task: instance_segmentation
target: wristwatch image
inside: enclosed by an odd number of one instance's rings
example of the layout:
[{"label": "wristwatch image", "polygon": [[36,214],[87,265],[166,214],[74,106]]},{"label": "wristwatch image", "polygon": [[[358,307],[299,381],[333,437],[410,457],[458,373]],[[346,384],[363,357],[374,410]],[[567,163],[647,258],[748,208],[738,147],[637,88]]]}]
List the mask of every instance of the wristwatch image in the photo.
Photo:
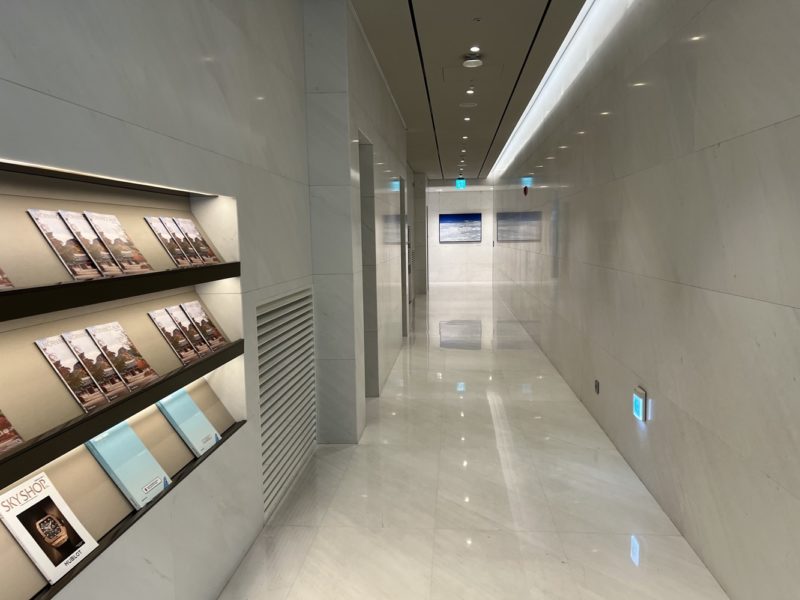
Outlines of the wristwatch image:
[{"label": "wristwatch image", "polygon": [[35,527],[46,543],[55,548],[57,548],[64,544],[68,539],[68,534],[66,529],[58,519],[50,515],[48,515],[35,522]]}]

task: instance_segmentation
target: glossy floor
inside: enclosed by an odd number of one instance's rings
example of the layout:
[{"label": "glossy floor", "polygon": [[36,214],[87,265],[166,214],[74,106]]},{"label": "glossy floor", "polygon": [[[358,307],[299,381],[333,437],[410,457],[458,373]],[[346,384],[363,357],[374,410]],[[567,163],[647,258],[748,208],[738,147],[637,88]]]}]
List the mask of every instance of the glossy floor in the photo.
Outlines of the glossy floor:
[{"label": "glossy floor", "polygon": [[491,285],[433,287],[429,296],[417,299],[414,334],[395,365],[380,399],[368,399],[368,423],[359,446],[321,446],[292,492],[255,543],[221,596],[221,600],[540,599],[544,600],[725,599],[726,595],[554,368],[509,311],[493,295]]}]

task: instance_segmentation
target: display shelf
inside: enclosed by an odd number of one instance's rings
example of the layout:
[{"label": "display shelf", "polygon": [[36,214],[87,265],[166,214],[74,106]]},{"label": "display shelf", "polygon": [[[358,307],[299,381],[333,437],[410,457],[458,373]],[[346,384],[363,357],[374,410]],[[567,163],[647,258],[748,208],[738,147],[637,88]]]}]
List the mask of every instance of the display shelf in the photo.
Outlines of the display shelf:
[{"label": "display shelf", "polygon": [[100,555],[107,549],[140,519],[159,502],[234,435],[240,429],[245,425],[247,421],[240,421],[235,423],[221,435],[221,440],[204,454],[190,462],[172,477],[172,484],[157,496],[143,508],[130,514],[115,526],[98,541],[98,547],[60,579],[55,583],[46,587],[34,596],[31,600],[48,600],[54,597]]},{"label": "display shelf", "polygon": [[196,285],[239,276],[241,272],[241,266],[239,262],[224,263],[104,278],[82,281],[74,281],[36,287],[12,289],[0,293],[0,321],[5,321],[141,295]]},{"label": "display shelf", "polygon": [[244,353],[244,340],[236,340],[195,362],[170,372],[150,384],[107,406],[68,422],[24,443],[0,456],[0,489],[35,471],[97,435],[154,404],[163,398],[236,358]]}]

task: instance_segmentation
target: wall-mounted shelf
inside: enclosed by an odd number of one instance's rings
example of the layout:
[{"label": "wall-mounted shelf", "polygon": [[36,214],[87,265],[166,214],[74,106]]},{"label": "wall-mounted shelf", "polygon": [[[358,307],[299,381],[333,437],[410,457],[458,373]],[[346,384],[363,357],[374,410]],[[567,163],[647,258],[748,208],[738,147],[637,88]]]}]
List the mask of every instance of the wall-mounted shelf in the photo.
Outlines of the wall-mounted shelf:
[{"label": "wall-mounted shelf", "polygon": [[0,293],[0,321],[4,321],[141,295],[196,285],[239,276],[241,272],[240,262],[230,262],[178,269],[81,281],[76,281],[36,287],[12,289]]},{"label": "wall-mounted shelf", "polygon": [[244,340],[237,340],[200,359],[194,363],[172,371],[150,384],[107,406],[68,422],[24,443],[0,456],[0,490],[38,469],[103,432],[226,363],[243,354],[244,350]]},{"label": "wall-mounted shelf", "polygon": [[48,600],[55,597],[66,585],[76,577],[93,561],[103,552],[107,549],[129,529],[151,509],[167,495],[204,461],[224,444],[240,429],[245,425],[246,421],[239,421],[233,425],[221,435],[221,440],[204,454],[190,462],[173,477],[171,485],[140,510],[133,512],[120,522],[98,541],[98,547],[58,581],[54,584],[48,586],[34,596],[31,600]]}]

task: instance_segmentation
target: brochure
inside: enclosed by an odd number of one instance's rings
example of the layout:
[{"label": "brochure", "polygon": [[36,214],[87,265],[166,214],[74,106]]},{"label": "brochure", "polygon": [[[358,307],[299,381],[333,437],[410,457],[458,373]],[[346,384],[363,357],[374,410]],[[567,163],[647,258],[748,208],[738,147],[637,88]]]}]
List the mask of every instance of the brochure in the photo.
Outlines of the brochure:
[{"label": "brochure", "polygon": [[177,225],[186,236],[205,263],[220,263],[221,261],[214,252],[199,231],[196,225],[191,219],[181,218],[175,218],[174,220]]},{"label": "brochure", "polygon": [[118,275],[122,273],[121,269],[89,223],[85,216],[81,212],[65,211],[58,211],[65,224],[87,252],[89,256],[103,275],[111,276]]},{"label": "brochure", "polygon": [[170,485],[170,480],[163,469],[130,426],[125,422],[121,422],[87,442],[85,445],[137,511]]},{"label": "brochure", "polygon": [[13,289],[14,287],[12,283],[3,270],[0,267],[0,291],[8,289]]},{"label": "brochure", "polygon": [[0,410],[0,454],[1,454],[24,442],[23,440],[6,416]]},{"label": "brochure", "polygon": [[158,407],[183,440],[197,457],[203,454],[220,440],[220,435],[209,421],[205,415],[197,406],[185,389],[181,389],[156,403]]},{"label": "brochure", "polygon": [[103,276],[88,254],[62,220],[56,211],[29,209],[27,212],[67,270],[74,279],[79,280],[91,279]]},{"label": "brochure", "polygon": [[179,305],[176,305],[164,308],[184,334],[189,340],[199,355],[203,355],[207,353],[211,350],[201,334]]},{"label": "brochure", "polygon": [[62,336],[76,356],[98,385],[109,401],[114,401],[128,394],[128,388],[110,362],[103,354],[95,342],[84,329],[63,333]]},{"label": "brochure", "polygon": [[172,218],[166,217],[161,217],[160,220],[192,264],[197,265],[203,264],[203,260],[197,252],[189,240],[177,225]]},{"label": "brochure", "polygon": [[97,547],[97,543],[71,510],[45,473],[41,472],[0,496],[0,518],[16,540],[49,582],[54,583],[84,559]]},{"label": "brochure", "polygon": [[165,309],[160,309],[148,313],[149,316],[183,364],[188,364],[200,357],[189,340]]},{"label": "brochure", "polygon": [[53,336],[37,340],[35,343],[63,382],[86,413],[108,404],[108,400],[90,374],[81,363],[61,336]]},{"label": "brochure", "polygon": [[134,273],[151,271],[152,267],[127,235],[117,217],[113,215],[90,212],[85,212],[84,214],[95,231],[124,273]]},{"label": "brochure", "polygon": [[227,341],[223,335],[206,314],[201,304],[197,301],[180,304],[186,314],[200,331],[209,346],[213,350],[227,343]]},{"label": "brochure", "polygon": [[145,220],[173,261],[179,267],[185,267],[190,266],[190,262],[178,244],[166,228],[158,217],[145,217]]},{"label": "brochure", "polygon": [[134,345],[118,322],[112,322],[87,328],[88,332],[130,389],[134,390],[158,378],[158,374],[153,370]]}]

